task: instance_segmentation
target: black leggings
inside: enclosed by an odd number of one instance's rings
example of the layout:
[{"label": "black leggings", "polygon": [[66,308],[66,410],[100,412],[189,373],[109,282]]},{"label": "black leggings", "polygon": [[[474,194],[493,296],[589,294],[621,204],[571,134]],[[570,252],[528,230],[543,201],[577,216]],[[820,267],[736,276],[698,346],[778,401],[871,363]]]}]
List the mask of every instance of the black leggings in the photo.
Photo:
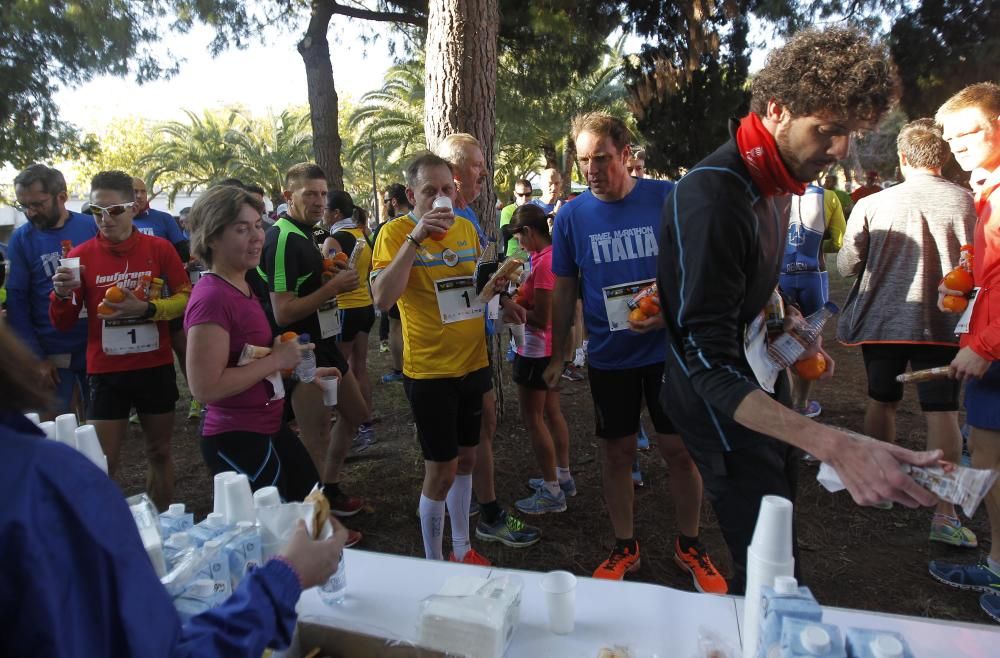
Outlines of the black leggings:
[{"label": "black leggings", "polygon": [[390,328],[389,323],[389,316],[387,312],[381,314],[380,319],[379,331],[379,335],[380,341],[388,341],[389,337]]},{"label": "black leggings", "polygon": [[227,471],[234,471],[247,475],[253,492],[267,486],[276,486],[284,501],[301,501],[319,481],[319,476],[308,452],[297,436],[283,423],[276,434],[268,435],[244,431],[236,431],[201,437],[201,451],[206,464],[213,475]]}]

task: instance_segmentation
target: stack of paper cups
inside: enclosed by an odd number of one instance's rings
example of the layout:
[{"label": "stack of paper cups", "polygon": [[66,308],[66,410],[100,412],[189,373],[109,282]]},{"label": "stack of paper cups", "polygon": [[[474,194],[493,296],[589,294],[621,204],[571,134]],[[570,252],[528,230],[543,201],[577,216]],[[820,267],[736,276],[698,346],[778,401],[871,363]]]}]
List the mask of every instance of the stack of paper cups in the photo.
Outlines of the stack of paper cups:
[{"label": "stack of paper cups", "polygon": [[56,432],[56,439],[60,442],[76,449],[75,431],[78,425],[76,416],[72,413],[58,415],[55,420]]},{"label": "stack of paper cups", "polygon": [[273,486],[267,486],[256,491],[253,495],[254,508],[261,508],[277,506],[281,504],[281,499],[277,487]]},{"label": "stack of paper cups", "polygon": [[226,510],[225,515],[227,524],[234,525],[240,522],[256,522],[256,515],[251,491],[247,475],[240,474],[225,481]]},{"label": "stack of paper cups", "polygon": [[213,512],[221,514],[225,517],[226,511],[226,499],[225,484],[228,480],[237,476],[237,473],[233,471],[220,472],[214,476],[214,499]]},{"label": "stack of paper cups", "polygon": [[31,412],[24,414],[26,418],[36,425],[36,426],[40,425],[40,417],[38,413]]},{"label": "stack of paper cups", "polygon": [[55,422],[51,421],[46,421],[39,423],[39,427],[45,434],[47,438],[55,440],[56,438],[56,426]]},{"label": "stack of paper cups", "polygon": [[108,470],[107,459],[103,452],[96,429],[93,425],[85,424],[75,429],[75,441],[77,449],[107,474]]},{"label": "stack of paper cups", "polygon": [[773,587],[778,576],[794,576],[794,563],[792,541],[793,505],[789,500],[778,496],[765,496],[762,500],[758,519],[747,554],[747,576],[743,625],[744,630],[743,658],[752,658],[757,654],[759,639],[761,588],[765,586]]}]

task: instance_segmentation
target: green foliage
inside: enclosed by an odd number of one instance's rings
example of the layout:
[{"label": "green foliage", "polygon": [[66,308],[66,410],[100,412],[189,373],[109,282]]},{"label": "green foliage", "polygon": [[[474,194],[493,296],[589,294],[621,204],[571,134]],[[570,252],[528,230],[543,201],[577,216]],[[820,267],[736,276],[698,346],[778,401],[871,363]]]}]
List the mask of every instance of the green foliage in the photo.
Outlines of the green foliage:
[{"label": "green foliage", "polygon": [[89,194],[91,178],[100,171],[119,170],[141,177],[145,172],[139,161],[153,150],[162,140],[162,136],[155,130],[155,126],[140,117],[130,117],[113,121],[99,134],[88,134],[87,138],[94,146],[91,153],[78,159],[68,161],[68,166],[63,169],[70,180],[71,191],[82,196]]},{"label": "green foliage", "polygon": [[234,156],[229,166],[230,174],[249,184],[253,183],[262,186],[273,203],[277,205],[281,203],[285,172],[295,164],[312,159],[312,136],[307,108],[291,109],[286,109],[277,115],[270,113],[264,118],[256,119],[240,114],[236,123],[229,131],[227,137]]}]

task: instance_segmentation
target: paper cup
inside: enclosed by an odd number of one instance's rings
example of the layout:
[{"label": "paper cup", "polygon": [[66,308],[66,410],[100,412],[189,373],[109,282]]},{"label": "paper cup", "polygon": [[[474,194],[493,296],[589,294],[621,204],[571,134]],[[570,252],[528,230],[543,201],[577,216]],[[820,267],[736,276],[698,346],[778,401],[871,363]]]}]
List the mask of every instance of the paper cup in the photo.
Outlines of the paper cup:
[{"label": "paper cup", "polygon": [[26,418],[36,425],[36,426],[40,425],[40,417],[38,413],[31,412],[24,414]]},{"label": "paper cup", "polygon": [[81,284],[80,269],[80,257],[74,257],[70,258],[60,258],[60,266],[70,269],[73,276],[73,281],[77,284]]},{"label": "paper cup", "polygon": [[213,480],[214,490],[214,497],[213,512],[225,515],[226,511],[226,496],[225,483],[230,479],[236,477],[236,473],[232,471],[226,471],[215,475]]},{"label": "paper cup", "polygon": [[337,405],[338,395],[339,378],[335,376],[326,376],[320,378],[320,384],[323,390],[324,406],[332,407]]},{"label": "paper cup", "polygon": [[276,506],[281,504],[281,499],[277,487],[273,486],[267,486],[256,491],[253,495],[254,508],[271,507]]},{"label": "paper cup", "polygon": [[226,512],[225,511],[226,522],[231,526],[243,521],[256,522],[256,516],[251,489],[246,475],[239,474],[225,482]]},{"label": "paper cup", "polygon": [[788,500],[778,496],[763,496],[759,514],[750,545],[759,558],[774,563],[783,563],[793,559],[792,540],[793,504]]},{"label": "paper cup", "polygon": [[45,434],[47,438],[54,440],[56,439],[56,426],[55,422],[51,421],[46,421],[39,423],[39,427]]},{"label": "paper cup", "polygon": [[566,571],[553,571],[546,574],[543,578],[540,585],[545,595],[549,621],[548,627],[551,632],[558,634],[568,634],[572,632],[575,624],[575,602],[576,576]]},{"label": "paper cup", "polygon": [[102,449],[96,429],[93,425],[85,424],[75,429],[75,440],[77,449],[107,474],[107,461]]},{"label": "paper cup", "polygon": [[78,425],[76,416],[72,413],[58,415],[55,420],[56,432],[56,439],[60,442],[76,449],[75,431]]},{"label": "paper cup", "polygon": [[509,327],[514,340],[515,346],[519,348],[524,346],[525,338],[525,324],[511,324]]}]

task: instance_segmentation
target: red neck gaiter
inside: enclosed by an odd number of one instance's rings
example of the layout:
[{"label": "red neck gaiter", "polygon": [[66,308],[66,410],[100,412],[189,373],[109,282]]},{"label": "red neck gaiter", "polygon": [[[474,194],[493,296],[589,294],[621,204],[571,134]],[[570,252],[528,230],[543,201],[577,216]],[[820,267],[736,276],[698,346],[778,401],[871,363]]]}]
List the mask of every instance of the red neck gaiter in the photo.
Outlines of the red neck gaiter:
[{"label": "red neck gaiter", "polygon": [[140,231],[134,228],[129,237],[119,243],[112,242],[106,238],[100,232],[96,235],[99,244],[113,254],[120,256],[129,252],[139,240]]},{"label": "red neck gaiter", "polygon": [[790,194],[802,195],[808,185],[795,179],[789,173],[780,156],[773,136],[766,129],[756,114],[752,112],[741,119],[736,135],[736,140],[741,156],[747,167],[753,180],[764,196],[775,196]]}]

